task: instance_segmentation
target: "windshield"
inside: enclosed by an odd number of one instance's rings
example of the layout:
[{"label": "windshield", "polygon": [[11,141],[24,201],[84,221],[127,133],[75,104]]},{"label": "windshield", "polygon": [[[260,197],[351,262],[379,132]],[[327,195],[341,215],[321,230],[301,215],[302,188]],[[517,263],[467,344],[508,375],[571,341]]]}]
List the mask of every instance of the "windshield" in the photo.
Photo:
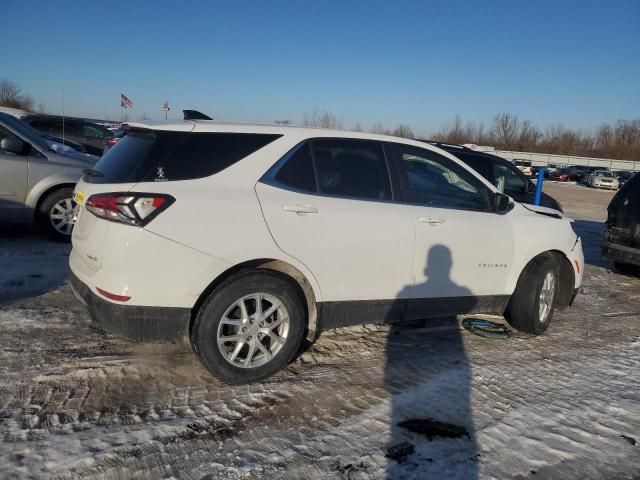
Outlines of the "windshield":
[{"label": "windshield", "polygon": [[44,150],[50,150],[49,145],[43,137],[41,133],[29,125],[14,117],[8,114],[0,113],[0,119],[13,130],[19,133],[32,143],[35,144]]},{"label": "windshield", "polygon": [[605,171],[599,171],[595,172],[596,176],[609,178],[613,178],[614,176],[611,172]]}]

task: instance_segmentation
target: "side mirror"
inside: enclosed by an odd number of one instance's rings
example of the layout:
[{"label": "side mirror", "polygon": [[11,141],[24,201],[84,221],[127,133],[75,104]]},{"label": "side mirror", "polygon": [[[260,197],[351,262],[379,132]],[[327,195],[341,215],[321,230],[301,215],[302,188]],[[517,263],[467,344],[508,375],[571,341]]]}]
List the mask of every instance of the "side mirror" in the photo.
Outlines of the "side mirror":
[{"label": "side mirror", "polygon": [[24,154],[26,144],[21,140],[17,138],[5,137],[0,142],[0,148],[5,151],[20,155]]},{"label": "side mirror", "polygon": [[502,193],[496,192],[493,198],[493,211],[497,213],[505,213],[513,209],[514,205],[510,197]]}]

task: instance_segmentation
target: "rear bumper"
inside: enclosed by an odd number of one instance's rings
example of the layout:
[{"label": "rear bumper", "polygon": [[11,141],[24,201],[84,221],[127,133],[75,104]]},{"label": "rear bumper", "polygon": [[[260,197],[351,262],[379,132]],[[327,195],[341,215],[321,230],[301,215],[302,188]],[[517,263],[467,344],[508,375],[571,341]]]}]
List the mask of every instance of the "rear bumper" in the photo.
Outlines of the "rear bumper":
[{"label": "rear bumper", "polygon": [[188,329],[190,318],[190,308],[136,306],[116,304],[103,299],[96,294],[70,270],[69,275],[69,283],[76,298],[86,306],[93,321],[100,327],[117,336],[140,342],[161,342],[182,343],[188,336]]},{"label": "rear bumper", "polygon": [[640,266],[640,249],[625,246],[609,242],[610,241],[603,241],[602,246],[602,256],[614,261],[619,262]]}]

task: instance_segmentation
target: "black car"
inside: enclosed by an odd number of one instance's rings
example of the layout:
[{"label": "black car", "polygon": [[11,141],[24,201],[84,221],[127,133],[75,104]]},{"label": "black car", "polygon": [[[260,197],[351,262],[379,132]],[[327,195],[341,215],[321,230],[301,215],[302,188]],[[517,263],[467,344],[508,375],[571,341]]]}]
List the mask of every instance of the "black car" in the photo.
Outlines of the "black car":
[{"label": "black car", "polygon": [[637,172],[629,171],[615,171],[617,172],[612,172],[615,174],[619,181],[619,188],[622,188],[626,182],[632,178],[635,174]]},{"label": "black car", "polygon": [[32,115],[21,118],[23,121],[45,134],[65,139],[65,143],[68,141],[82,145],[86,152],[98,156],[102,155],[105,143],[111,136],[111,132],[107,129],[95,123],[79,118],[55,116],[51,115]]},{"label": "black car", "polygon": [[[450,153],[472,168],[503,192],[517,201],[522,203],[533,204],[536,185],[512,163],[500,157],[485,152],[481,152],[462,146],[431,141],[427,142]],[[540,205],[562,211],[561,205],[554,198],[543,192]]]},{"label": "black car", "polygon": [[621,187],[612,199],[608,207],[608,215],[603,235],[602,248],[603,257],[613,260],[615,265],[623,270],[630,266],[640,267],[640,175],[636,174]]}]

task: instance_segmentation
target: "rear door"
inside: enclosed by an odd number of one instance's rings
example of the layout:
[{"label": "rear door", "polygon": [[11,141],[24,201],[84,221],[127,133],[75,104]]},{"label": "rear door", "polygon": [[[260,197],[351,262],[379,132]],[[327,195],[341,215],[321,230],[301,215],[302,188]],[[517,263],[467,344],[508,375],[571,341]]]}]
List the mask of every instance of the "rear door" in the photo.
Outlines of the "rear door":
[{"label": "rear door", "polygon": [[325,328],[343,325],[398,319],[402,314],[409,294],[410,272],[413,252],[414,230],[406,206],[397,202],[383,148],[380,142],[353,139],[317,139],[300,145],[281,160],[255,187],[269,228],[279,248],[307,266],[319,283],[325,304],[331,313],[326,316]]},{"label": "rear door", "polygon": [[[16,219],[20,217],[23,211],[27,191],[28,173],[28,167],[29,155],[20,155],[5,151],[0,147],[0,218],[7,219]],[[13,138],[18,140],[22,140],[11,131],[4,126],[0,124],[0,141],[4,138]]]}]

